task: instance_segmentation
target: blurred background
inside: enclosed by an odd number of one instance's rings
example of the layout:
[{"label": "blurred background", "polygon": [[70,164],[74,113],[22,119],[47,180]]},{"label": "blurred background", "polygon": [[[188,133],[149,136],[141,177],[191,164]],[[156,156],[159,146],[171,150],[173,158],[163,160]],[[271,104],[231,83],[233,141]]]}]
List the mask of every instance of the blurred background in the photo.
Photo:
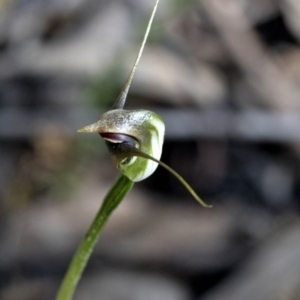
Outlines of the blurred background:
[{"label": "blurred background", "polygon": [[[79,285],[74,299],[131,300],[205,300],[300,299],[300,224],[299,220],[300,142],[300,1],[294,0],[161,0],[148,42],[130,91],[126,108],[142,108],[156,111],[166,122],[166,136],[162,160],[180,173],[207,203],[213,204],[213,209],[203,209],[173,177],[160,167],[149,179],[137,184],[113,215],[98,244]],[[103,141],[96,135],[78,134],[77,129],[94,122],[111,106],[122,88],[136,56],[155,0],[0,0],[0,300],[28,300],[53,299],[72,256],[118,173],[110,160]]]}]

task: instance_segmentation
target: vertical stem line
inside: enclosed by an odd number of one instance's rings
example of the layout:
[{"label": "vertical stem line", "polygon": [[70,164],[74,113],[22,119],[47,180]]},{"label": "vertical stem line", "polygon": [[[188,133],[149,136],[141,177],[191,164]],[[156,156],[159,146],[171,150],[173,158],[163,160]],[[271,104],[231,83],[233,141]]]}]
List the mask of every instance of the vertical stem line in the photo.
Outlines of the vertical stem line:
[{"label": "vertical stem line", "polygon": [[56,300],[71,300],[83,272],[102,231],[102,230],[112,213],[126,195],[131,189],[134,183],[128,178],[121,174],[116,181],[114,185],[108,193],[105,198],[100,209],[82,241],[81,242],[75,254],[72,259],[56,297]]},{"label": "vertical stem line", "polygon": [[137,57],[133,67],[129,76],[117,100],[114,104],[112,108],[113,109],[121,109],[124,107],[129,89],[134,76],[136,70],[144,49],[152,24],[156,11],[159,1],[160,0],[156,0],[155,4],[148,23],[140,49]]}]

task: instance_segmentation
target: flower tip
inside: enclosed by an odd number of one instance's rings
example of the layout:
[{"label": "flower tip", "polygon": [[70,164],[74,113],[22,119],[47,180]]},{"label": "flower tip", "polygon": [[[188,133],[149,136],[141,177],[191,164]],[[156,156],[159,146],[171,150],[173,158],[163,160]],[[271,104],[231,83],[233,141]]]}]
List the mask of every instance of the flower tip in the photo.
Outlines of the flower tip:
[{"label": "flower tip", "polygon": [[78,132],[83,132],[87,133],[96,132],[94,124],[90,125],[89,125],[82,128],[77,131]]},{"label": "flower tip", "polygon": [[76,131],[79,132],[87,132],[87,131],[85,127],[82,128]]}]

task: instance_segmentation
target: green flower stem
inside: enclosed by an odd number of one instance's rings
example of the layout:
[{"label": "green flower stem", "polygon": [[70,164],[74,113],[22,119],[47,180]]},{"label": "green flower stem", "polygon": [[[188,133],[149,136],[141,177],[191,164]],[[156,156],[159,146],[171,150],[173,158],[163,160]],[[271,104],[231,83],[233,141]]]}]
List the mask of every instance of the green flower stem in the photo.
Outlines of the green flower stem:
[{"label": "green flower stem", "polygon": [[131,189],[134,183],[128,178],[121,174],[118,178],[113,186],[106,196],[100,209],[82,241],[79,246],[70,264],[66,274],[63,280],[55,300],[71,300],[78,283],[95,246],[98,240],[103,228],[114,210]]}]

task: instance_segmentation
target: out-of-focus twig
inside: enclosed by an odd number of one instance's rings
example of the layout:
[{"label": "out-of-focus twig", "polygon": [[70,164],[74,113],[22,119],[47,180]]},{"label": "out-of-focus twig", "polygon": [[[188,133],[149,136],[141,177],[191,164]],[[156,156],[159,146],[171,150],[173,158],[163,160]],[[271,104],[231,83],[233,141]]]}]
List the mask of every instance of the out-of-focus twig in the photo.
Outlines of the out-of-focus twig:
[{"label": "out-of-focus twig", "polygon": [[231,54],[235,61],[248,78],[254,88],[261,97],[261,103],[265,106],[278,109],[283,109],[299,107],[300,102],[299,99],[300,95],[291,81],[282,74],[279,67],[272,58],[261,40],[252,28],[250,23],[240,4],[237,0],[201,0],[200,2],[205,11],[219,32]]}]

